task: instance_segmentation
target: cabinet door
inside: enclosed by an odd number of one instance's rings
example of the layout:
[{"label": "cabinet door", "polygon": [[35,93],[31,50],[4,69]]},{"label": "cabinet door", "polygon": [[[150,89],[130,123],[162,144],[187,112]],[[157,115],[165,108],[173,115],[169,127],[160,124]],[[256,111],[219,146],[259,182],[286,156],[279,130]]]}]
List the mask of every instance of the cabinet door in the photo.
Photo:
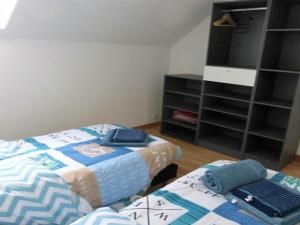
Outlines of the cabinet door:
[{"label": "cabinet door", "polygon": [[255,83],[256,75],[257,71],[256,70],[246,69],[242,69],[226,67],[206,66],[205,65],[204,74],[204,79],[205,81],[209,81],[225,83],[234,84],[238,85],[251,86],[253,87]]}]

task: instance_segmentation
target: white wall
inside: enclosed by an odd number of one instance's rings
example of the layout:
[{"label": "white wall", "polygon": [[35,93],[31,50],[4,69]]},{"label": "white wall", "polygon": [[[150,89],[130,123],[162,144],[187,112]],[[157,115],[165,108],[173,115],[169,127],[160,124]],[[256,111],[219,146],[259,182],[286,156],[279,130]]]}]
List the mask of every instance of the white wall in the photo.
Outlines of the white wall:
[{"label": "white wall", "polygon": [[11,40],[1,39],[0,44],[0,101],[2,105],[0,109],[0,137],[4,139],[13,139],[66,129],[103,122],[118,123],[133,126],[156,121],[155,115],[159,115],[161,104],[163,74],[167,73],[169,60],[169,49],[161,47],[150,47],[74,42],[42,41],[34,40]]},{"label": "white wall", "polygon": [[207,45],[208,47],[209,26],[210,18],[209,16],[205,19],[195,28],[182,39],[178,41],[175,45],[172,46],[170,53],[170,60],[169,73],[173,74],[174,73],[185,73],[198,74],[202,74],[206,59]]}]

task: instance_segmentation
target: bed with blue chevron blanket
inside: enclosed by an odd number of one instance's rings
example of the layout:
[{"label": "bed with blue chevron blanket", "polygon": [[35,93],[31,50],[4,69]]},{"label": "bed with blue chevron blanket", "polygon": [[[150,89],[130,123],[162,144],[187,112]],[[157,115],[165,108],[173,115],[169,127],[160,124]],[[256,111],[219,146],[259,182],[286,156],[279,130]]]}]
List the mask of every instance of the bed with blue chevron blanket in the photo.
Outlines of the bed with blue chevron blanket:
[{"label": "bed with blue chevron blanket", "polygon": [[[233,163],[232,161],[217,161],[206,165],[180,178],[161,189],[145,197],[138,199],[130,205],[124,208],[118,210],[114,210],[110,208],[100,208],[94,212],[76,221],[71,225],[97,225],[112,224],[119,225],[123,224],[148,225],[189,225],[193,224],[202,225],[266,225],[269,224],[243,211],[238,207],[225,199],[224,195],[217,194],[207,189],[200,177],[202,177],[208,169],[222,166]],[[294,190],[300,192],[300,179],[295,178],[276,171],[268,170],[267,178],[281,184]]]},{"label": "bed with blue chevron blanket", "polygon": [[107,206],[120,200],[134,195],[150,184],[152,179],[162,170],[176,160],[180,158],[181,154],[180,148],[165,140],[154,136],[149,136],[149,145],[146,147],[112,147],[102,146],[101,142],[105,134],[112,129],[120,128],[120,126],[105,124],[97,125],[64,131],[36,137],[27,138],[11,142],[0,142],[0,158],[3,161],[10,159],[30,159],[40,163],[57,174],[69,184],[72,190],[87,200],[94,208],[102,206]]},{"label": "bed with blue chevron blanket", "polygon": [[59,176],[54,172],[35,161],[30,159],[13,158],[0,161],[0,225],[68,225],[76,220],[92,211],[90,204],[83,198],[71,190],[70,186]]}]

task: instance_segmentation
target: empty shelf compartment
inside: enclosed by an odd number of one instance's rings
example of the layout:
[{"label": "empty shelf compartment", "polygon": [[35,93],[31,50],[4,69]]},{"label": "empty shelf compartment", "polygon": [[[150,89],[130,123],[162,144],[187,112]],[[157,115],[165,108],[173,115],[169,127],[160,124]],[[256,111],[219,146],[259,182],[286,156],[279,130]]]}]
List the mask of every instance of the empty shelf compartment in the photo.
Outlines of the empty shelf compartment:
[{"label": "empty shelf compartment", "polygon": [[267,138],[255,136],[253,135],[249,135],[247,140],[245,152],[250,155],[264,159],[276,162],[279,162],[283,145],[283,143],[279,141],[273,140]]},{"label": "empty shelf compartment", "polygon": [[293,103],[294,98],[298,82],[299,75],[291,73],[273,72],[261,71],[259,75],[255,99],[256,102],[261,104],[279,107],[287,108],[291,108]]},{"label": "empty shelf compartment", "polygon": [[195,113],[198,113],[199,109],[199,105],[200,101],[199,98],[188,96],[181,95],[172,93],[165,93],[164,96],[164,106],[171,107],[171,108],[184,110]]},{"label": "empty shelf compartment", "polygon": [[246,119],[238,117],[217,112],[206,109],[204,109],[202,113],[201,122],[210,124],[226,128],[239,131],[244,131],[245,129],[246,123]]},{"label": "empty shelf compartment", "polygon": [[[240,68],[250,68],[254,69],[256,68],[259,52],[259,41],[262,33],[264,20],[265,16],[265,11],[250,11],[246,14],[253,18],[250,22],[251,29],[246,29],[247,36],[242,33],[244,32],[238,32],[240,26],[232,27],[227,26],[225,27],[220,27],[212,26],[210,33],[210,40],[208,50],[207,65],[216,66],[224,66]],[[227,6],[218,3],[214,5],[214,8],[212,18],[212,22],[213,22],[221,18],[223,14],[223,9],[227,9]],[[233,18],[240,16],[240,12],[230,12]],[[241,18],[239,22],[244,23],[249,23],[246,18]],[[257,7],[262,7],[260,3],[258,4],[255,2],[251,3],[251,7],[256,7],[255,5],[260,5]],[[232,2],[229,4],[240,4]],[[243,8],[246,6],[235,6]],[[245,27],[244,30],[241,26],[241,30],[245,31]]]},{"label": "empty shelf compartment", "polygon": [[161,128],[161,133],[168,136],[179,139],[184,141],[193,143],[195,140],[195,138],[196,132],[193,130],[175,125],[174,124],[166,123],[162,121]]},{"label": "empty shelf compartment", "polygon": [[200,125],[199,133],[198,142],[203,145],[214,150],[219,151],[226,154],[229,154],[236,157],[240,155],[243,141],[243,133],[234,131],[216,126],[202,123]]},{"label": "empty shelf compartment", "polygon": [[[166,76],[165,83],[165,91],[179,94],[195,96],[196,97],[200,97],[201,93],[202,80],[195,80],[185,79],[177,77],[172,76]],[[199,79],[203,77],[199,76]]]},{"label": "empty shelf compartment", "polygon": [[230,99],[224,99],[216,97],[209,96],[205,96],[203,100],[203,109],[207,109],[218,112],[226,114],[233,115],[241,117],[247,117],[249,108],[249,103],[239,101],[235,101]]},{"label": "empty shelf compartment", "polygon": [[271,69],[284,70],[293,72],[297,71],[300,72],[300,32],[268,32],[265,43],[263,56],[262,59],[262,63],[261,67],[264,69]]},{"label": "empty shelf compartment", "polygon": [[258,105],[254,105],[253,113],[252,118],[250,124],[250,133],[267,138],[282,141],[284,140],[286,134],[286,130],[288,125],[290,113],[290,110],[267,106]]},{"label": "empty shelf compartment", "polygon": [[249,102],[251,97],[252,89],[252,87],[239,85],[228,84],[224,83],[212,82],[206,81],[205,83],[205,87],[204,92],[206,96],[218,97],[221,98],[234,100],[245,101]]},{"label": "empty shelf compartment", "polygon": [[299,15],[300,7],[300,2],[296,0],[273,0],[273,5],[270,16],[269,28],[274,29],[299,29],[300,27],[300,13]]}]

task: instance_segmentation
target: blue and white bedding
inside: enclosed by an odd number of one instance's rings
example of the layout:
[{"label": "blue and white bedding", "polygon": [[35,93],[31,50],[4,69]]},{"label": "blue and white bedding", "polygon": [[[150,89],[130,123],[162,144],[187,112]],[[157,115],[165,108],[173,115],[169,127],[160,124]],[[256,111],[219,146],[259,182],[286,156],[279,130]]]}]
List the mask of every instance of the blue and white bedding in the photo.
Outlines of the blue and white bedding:
[{"label": "blue and white bedding", "polygon": [[[165,225],[169,224],[176,225],[191,225],[191,224],[206,225],[266,225],[267,223],[258,219],[253,216],[248,214],[235,205],[227,201],[223,195],[217,194],[207,189],[200,179],[208,168],[219,167],[233,162],[227,161],[218,161],[200,168],[175,181],[163,188],[143,198],[137,200],[129,206],[117,211],[107,208],[101,208],[73,223],[72,225],[91,225],[95,224],[99,225],[112,223],[116,225],[127,224],[152,225]],[[268,170],[268,174],[267,178],[300,192],[300,180],[272,170]]]},{"label": "blue and white bedding", "polygon": [[98,125],[64,131],[36,137],[27,138],[9,143],[5,142],[0,142],[0,155],[1,159],[30,159],[42,164],[64,179],[74,191],[84,198],[94,207],[106,206],[120,200],[134,195],[150,183],[153,177],[167,166],[180,157],[181,151],[178,147],[158,137],[150,136],[150,142],[148,146],[143,148],[129,147],[108,147],[100,145],[104,135],[111,129],[120,128],[120,126],[105,124]]},{"label": "blue and white bedding", "polygon": [[16,159],[12,158],[6,160],[0,161],[0,224],[11,225],[40,225],[44,224],[51,225],[67,225],[92,211],[91,207],[87,201],[76,194],[71,190],[69,185],[59,176],[36,161],[29,159]]}]

